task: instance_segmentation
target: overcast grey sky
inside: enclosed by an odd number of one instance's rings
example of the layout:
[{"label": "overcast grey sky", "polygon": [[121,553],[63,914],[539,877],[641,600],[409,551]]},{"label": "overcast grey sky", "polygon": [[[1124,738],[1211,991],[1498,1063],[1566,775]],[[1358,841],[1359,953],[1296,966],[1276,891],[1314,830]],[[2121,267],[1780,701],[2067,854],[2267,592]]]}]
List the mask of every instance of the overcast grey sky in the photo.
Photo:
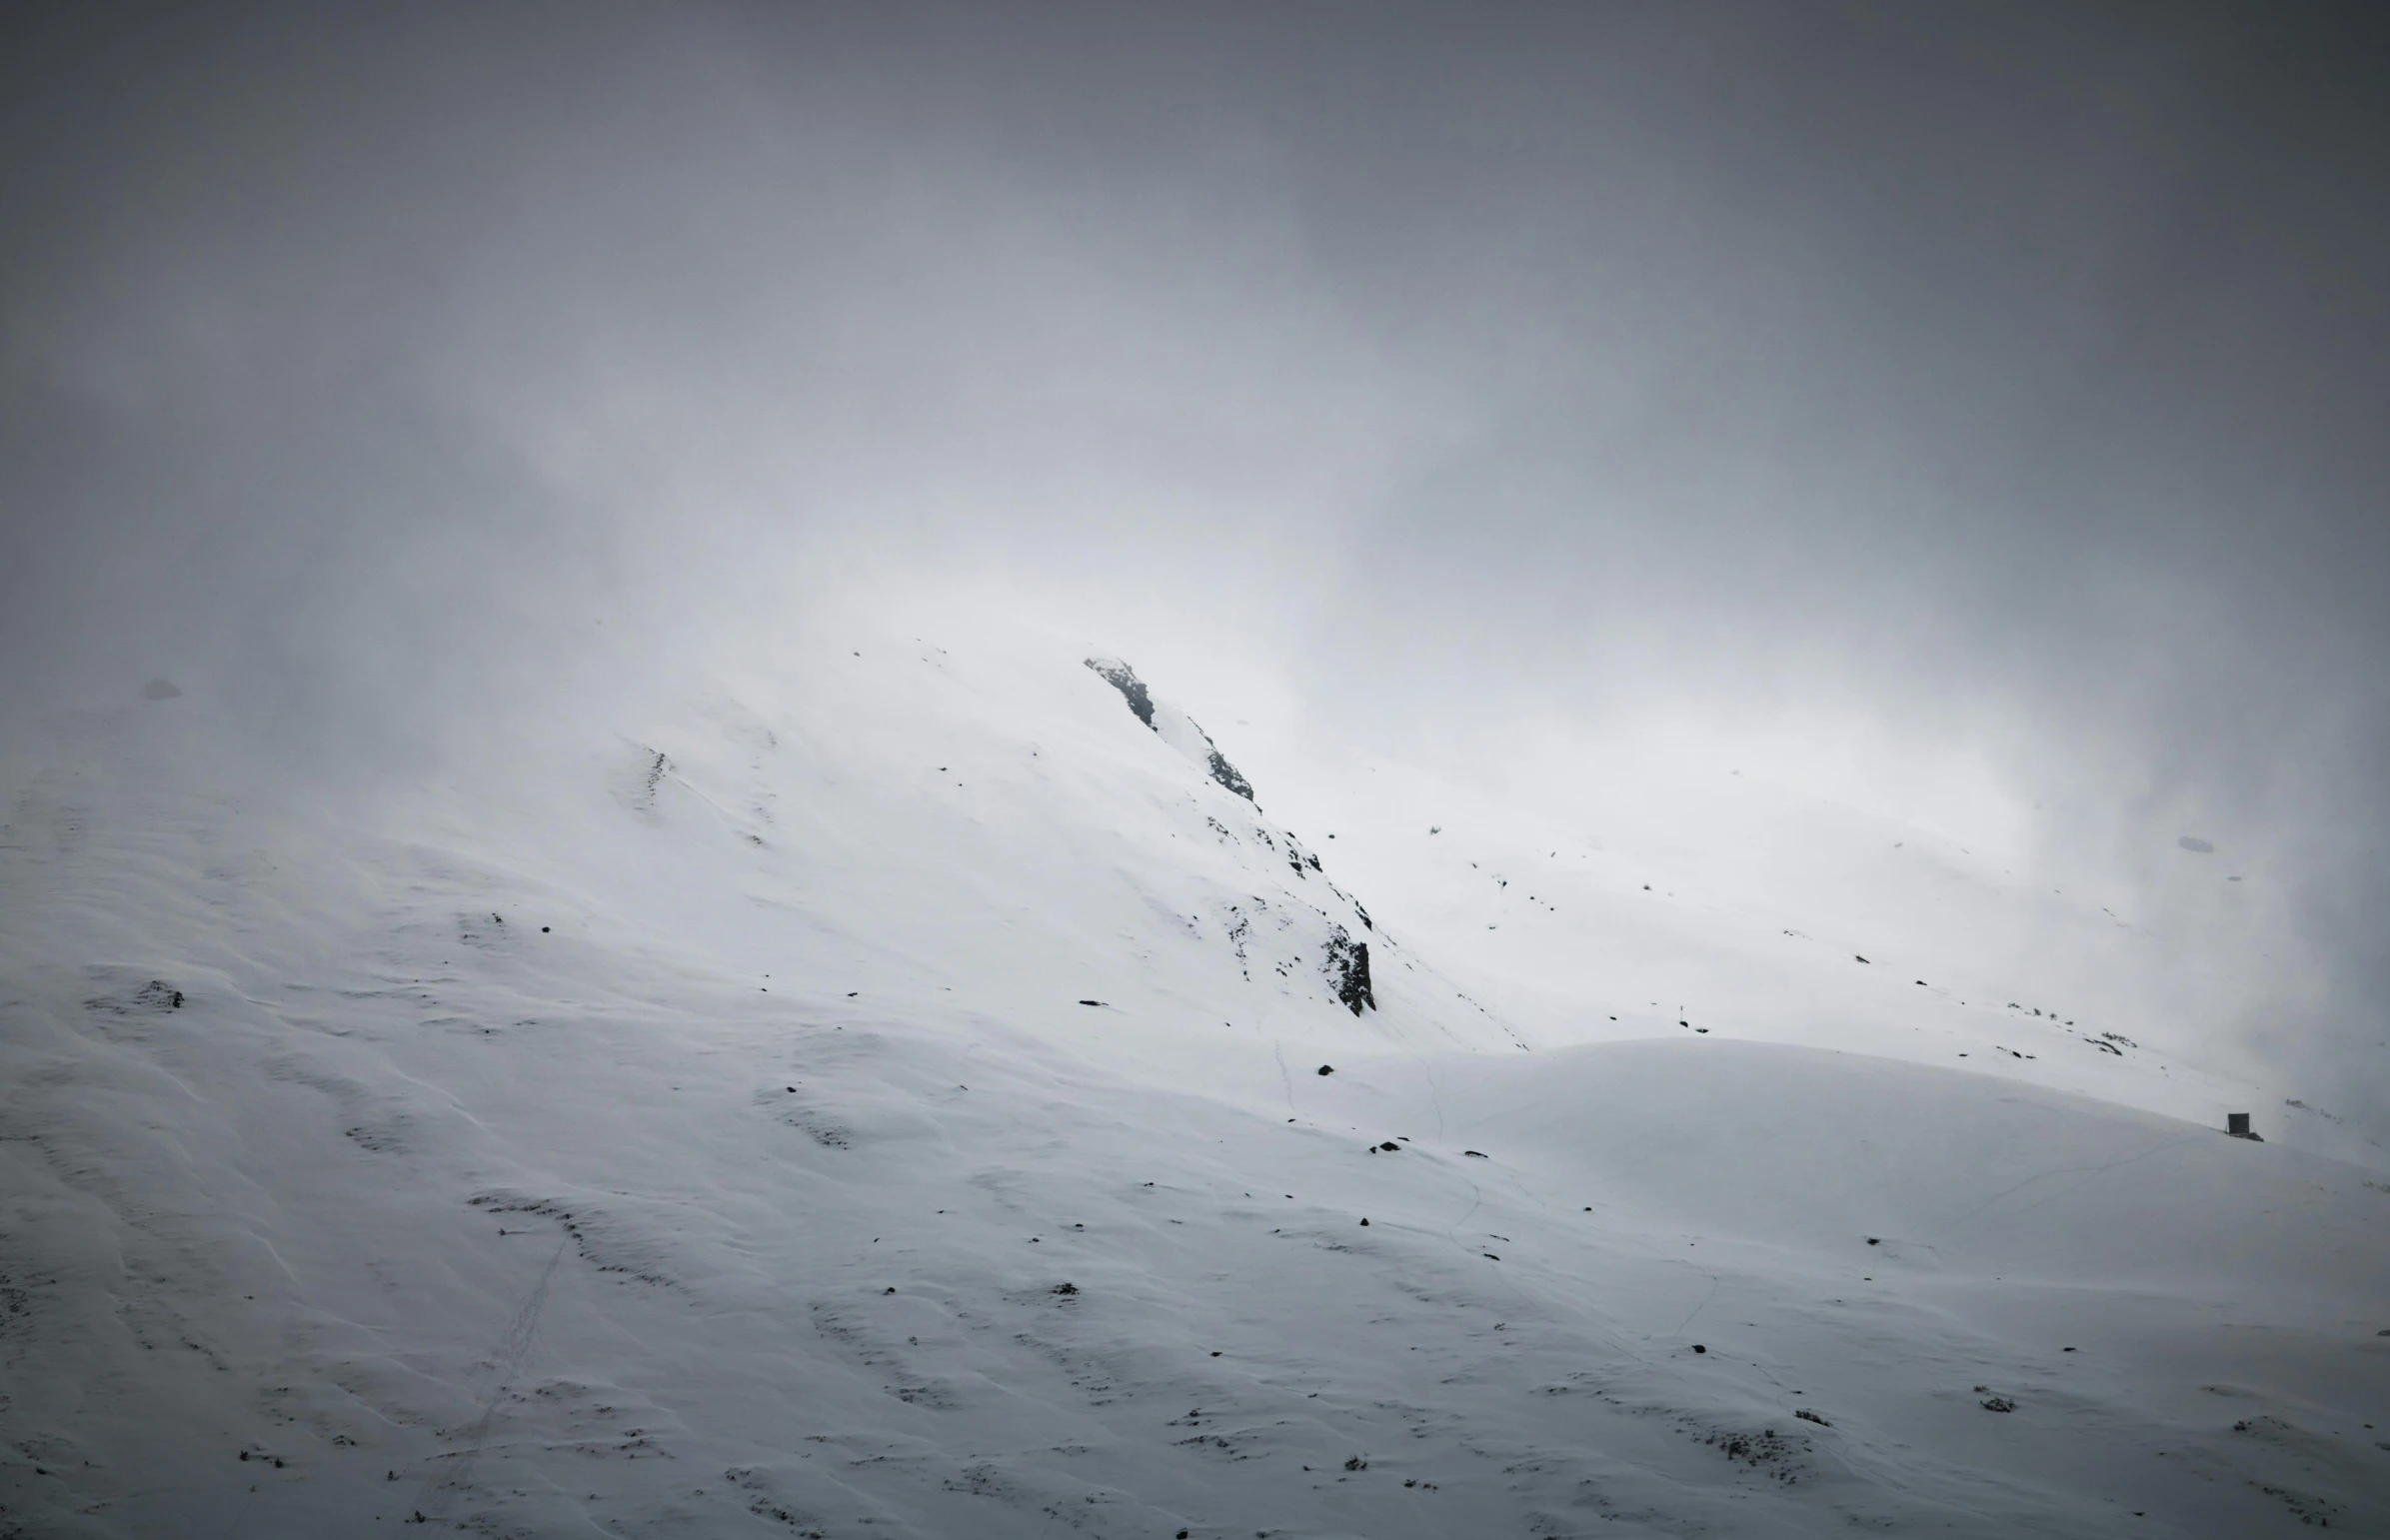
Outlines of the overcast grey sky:
[{"label": "overcast grey sky", "polygon": [[184,8],[13,14],[0,45],[0,724],[172,675],[209,693],[274,750],[333,774],[436,758],[446,734],[592,683],[597,661],[719,648],[778,580],[802,590],[964,579],[1139,650],[1265,673],[1336,737],[1499,755],[1556,722],[1590,742],[1654,715],[1724,724],[1810,712],[1875,744],[1972,753],[2045,813],[2044,841],[2136,881],[2195,830],[2281,892],[2278,920],[2326,960],[2314,1002],[2266,1029],[2348,1108],[2390,1129],[2384,1000],[2390,988],[2390,213],[2389,30],[2376,6],[1781,4],[1521,5]]}]

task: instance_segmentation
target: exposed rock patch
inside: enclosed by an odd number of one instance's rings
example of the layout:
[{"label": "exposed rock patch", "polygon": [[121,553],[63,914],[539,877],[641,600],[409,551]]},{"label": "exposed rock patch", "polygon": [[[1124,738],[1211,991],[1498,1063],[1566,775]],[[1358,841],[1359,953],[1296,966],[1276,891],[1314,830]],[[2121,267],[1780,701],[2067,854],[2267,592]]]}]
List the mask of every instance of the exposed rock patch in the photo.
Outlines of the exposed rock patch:
[{"label": "exposed rock patch", "polygon": [[1341,925],[1331,926],[1326,944],[1323,968],[1335,997],[1357,1017],[1366,1008],[1376,1008],[1371,985],[1367,942],[1355,941]]},{"label": "exposed rock patch", "polygon": [[1250,782],[1218,752],[1217,747],[1190,716],[1166,705],[1158,707],[1146,685],[1125,662],[1114,658],[1096,657],[1085,660],[1086,666],[1119,691],[1139,720],[1187,758],[1202,767],[1210,777],[1227,790],[1251,802],[1256,796]]}]

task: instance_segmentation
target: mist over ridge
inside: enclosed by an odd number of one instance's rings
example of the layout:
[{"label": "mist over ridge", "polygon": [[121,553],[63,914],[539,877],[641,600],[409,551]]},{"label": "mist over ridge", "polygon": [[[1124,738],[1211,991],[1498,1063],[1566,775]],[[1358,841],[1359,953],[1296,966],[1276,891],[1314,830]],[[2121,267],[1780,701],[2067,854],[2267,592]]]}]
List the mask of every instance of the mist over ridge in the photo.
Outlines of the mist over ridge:
[{"label": "mist over ridge", "polygon": [[1563,818],[1609,813],[1587,785],[1699,765],[2011,847],[2050,887],[2097,889],[2252,1001],[2190,1024],[2390,1137],[2382,1042],[2390,727],[2385,541],[2382,107],[2363,71],[2381,24],[2360,8],[1950,13],[1717,6],[1658,14],[1015,11],[915,8],[231,16],[19,22],[11,49],[0,375],[2,724],[16,749],[56,712],[115,708],[159,676],[223,713],[277,772],[352,787],[441,773],[549,721],[612,722],[693,679],[793,650],[796,618],[839,612],[1032,618],[1161,679],[1266,791],[1272,754],[1389,753]]}]

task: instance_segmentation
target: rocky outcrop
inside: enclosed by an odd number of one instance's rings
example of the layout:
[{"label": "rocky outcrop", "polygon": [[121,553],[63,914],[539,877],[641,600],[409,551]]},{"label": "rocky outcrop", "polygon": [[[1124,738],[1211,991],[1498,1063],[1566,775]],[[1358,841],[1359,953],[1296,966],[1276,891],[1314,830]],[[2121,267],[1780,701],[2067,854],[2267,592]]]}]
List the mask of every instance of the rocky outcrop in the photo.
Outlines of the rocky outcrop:
[{"label": "rocky outcrop", "polygon": [[1367,944],[1353,939],[1343,926],[1332,926],[1326,945],[1323,968],[1334,996],[1356,1016],[1375,1006],[1371,985]]},{"label": "rocky outcrop", "polygon": [[[1290,832],[1257,818],[1241,828],[1205,813],[1204,824],[1223,844],[1247,843],[1285,865],[1297,881],[1281,889],[1289,902],[1279,905],[1255,892],[1244,902],[1228,903],[1220,922],[1243,978],[1251,982],[1260,966],[1289,981],[1308,972],[1308,943],[1326,932],[1319,944],[1320,970],[1331,998],[1357,1016],[1376,1008],[1367,943],[1357,939],[1314,892],[1305,896],[1302,888],[1317,879],[1365,930],[1375,928],[1365,908],[1325,877],[1322,862]],[[1186,712],[1155,698],[1130,665],[1114,657],[1086,658],[1085,666],[1118,691],[1141,722],[1221,787],[1257,806],[1253,787]]]},{"label": "rocky outcrop", "polygon": [[1134,714],[1151,730],[1155,724],[1155,713],[1149,690],[1126,663],[1113,659],[1089,658],[1085,665],[1121,692]]},{"label": "rocky outcrop", "polygon": [[1088,658],[1085,665],[1120,692],[1139,720],[1183,755],[1205,770],[1215,782],[1250,802],[1256,800],[1252,785],[1218,751],[1214,742],[1185,713],[1154,701],[1147,686],[1124,661],[1107,657]]},{"label": "rocky outcrop", "polygon": [[1254,800],[1254,793],[1250,784],[1216,749],[1212,748],[1208,755],[1207,768],[1214,780],[1227,789],[1250,801]]}]

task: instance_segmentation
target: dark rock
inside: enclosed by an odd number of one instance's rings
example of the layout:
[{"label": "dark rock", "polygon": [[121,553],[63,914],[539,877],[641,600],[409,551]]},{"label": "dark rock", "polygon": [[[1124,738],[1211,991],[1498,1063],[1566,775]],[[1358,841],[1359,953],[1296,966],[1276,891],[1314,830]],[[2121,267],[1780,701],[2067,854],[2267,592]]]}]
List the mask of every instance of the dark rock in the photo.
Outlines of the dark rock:
[{"label": "dark rock", "polygon": [[1078,1288],[1074,1283],[1066,1281],[1054,1287],[1051,1292],[1058,1295],[1075,1295],[1080,1292]]},{"label": "dark rock", "polygon": [[1331,929],[1326,945],[1323,969],[1336,999],[1358,1017],[1365,1008],[1375,1008],[1370,975],[1367,943],[1353,939],[1341,925],[1334,925]]},{"label": "dark rock", "polygon": [[1807,1408],[1795,1409],[1794,1415],[1798,1418],[1805,1420],[1827,1427],[1833,1426],[1827,1419]]},{"label": "dark rock", "polygon": [[1091,658],[1085,661],[1085,665],[1118,690],[1124,697],[1133,713],[1150,729],[1154,729],[1154,709],[1149,690],[1128,665],[1117,661]]},{"label": "dark rock", "polygon": [[1318,1067],[1316,1073],[1321,1076],[1325,1076],[1333,1073],[1333,1069],[1331,1065],[1323,1064]]},{"label": "dark rock", "polygon": [[1378,1148],[1387,1152],[1398,1152],[1398,1146],[1395,1142],[1387,1141],[1380,1144]]},{"label": "dark rock", "polygon": [[2015,1402],[2000,1396],[1991,1396],[1980,1403],[1984,1409],[1998,1413],[2010,1413],[2015,1409]]},{"label": "dark rock", "polygon": [[1359,1227],[1369,1227],[1370,1221],[1364,1217],[1359,1220]]},{"label": "dark rock", "polygon": [[1490,1158],[1482,1152],[1471,1149],[1467,1149],[1462,1152],[1466,1156],[1482,1159]]},{"label": "dark rock", "polygon": [[1696,1354],[1700,1354],[1705,1355],[1706,1349],[1704,1344],[1697,1343],[1692,1345],[1691,1350]]},{"label": "dark rock", "polygon": [[[1148,688],[1124,661],[1106,658],[1085,659],[1086,666],[1120,691],[1132,711],[1150,731],[1161,732],[1155,721],[1155,707]],[[1221,754],[1191,717],[1187,722],[1202,741],[1206,752],[1206,770],[1217,783],[1250,802],[1256,801],[1252,786]]]},{"label": "dark rock", "polygon": [[1213,778],[1225,788],[1249,801],[1256,799],[1249,781],[1213,747],[1209,752],[1207,768]]},{"label": "dark rock", "polygon": [[1077,1001],[1084,1006],[1093,1006],[1100,1007],[1106,1003],[1099,999],[1083,998]]}]

